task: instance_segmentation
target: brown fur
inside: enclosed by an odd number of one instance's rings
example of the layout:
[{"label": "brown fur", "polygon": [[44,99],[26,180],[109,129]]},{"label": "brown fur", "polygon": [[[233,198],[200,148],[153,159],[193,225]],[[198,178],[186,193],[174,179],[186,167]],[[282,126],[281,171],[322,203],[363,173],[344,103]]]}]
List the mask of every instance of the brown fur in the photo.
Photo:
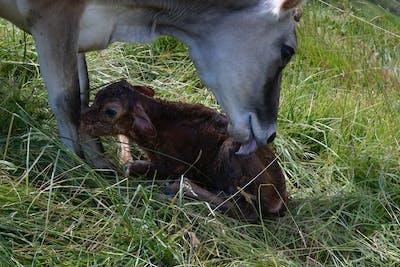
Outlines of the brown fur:
[{"label": "brown fur", "polygon": [[281,8],[284,10],[289,10],[297,7],[305,0],[287,0],[283,2]]},{"label": "brown fur", "polygon": [[[110,85],[100,91],[90,109],[81,116],[81,130],[93,136],[107,136],[126,135],[144,151],[149,161],[134,161],[130,167],[130,172],[147,176],[151,179],[156,171],[160,177],[173,177],[178,178],[183,174],[199,186],[214,193],[223,192],[228,196],[234,194],[239,189],[244,187],[253,178],[259,175],[257,179],[247,187],[235,199],[244,217],[248,219],[255,216],[255,211],[252,207],[261,208],[263,215],[270,214],[277,215],[283,211],[287,197],[284,175],[275,159],[274,153],[270,147],[266,146],[259,149],[255,154],[245,158],[236,156],[235,153],[241,145],[230,138],[227,132],[227,120],[225,116],[205,106],[193,104],[170,102],[152,98],[153,94],[150,88],[133,87],[124,81]],[[256,200],[248,202],[246,198]]]}]

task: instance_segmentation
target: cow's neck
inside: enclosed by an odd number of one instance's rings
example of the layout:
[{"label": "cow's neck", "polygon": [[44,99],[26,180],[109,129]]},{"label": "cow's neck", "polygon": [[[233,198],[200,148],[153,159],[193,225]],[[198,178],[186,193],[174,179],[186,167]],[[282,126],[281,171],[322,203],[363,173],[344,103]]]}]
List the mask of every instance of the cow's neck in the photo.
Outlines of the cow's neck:
[{"label": "cow's neck", "polygon": [[[218,23],[220,19],[234,11],[254,4],[260,1],[260,0],[167,0],[89,0],[88,3],[98,4],[112,8],[117,7],[121,13],[128,9],[134,12],[141,10],[140,19],[132,15],[132,21],[136,20],[138,24],[145,23],[153,38],[159,35],[171,35],[178,38],[189,45],[193,38],[197,38],[208,29],[209,31],[211,25]],[[137,40],[145,42],[152,40]]]}]

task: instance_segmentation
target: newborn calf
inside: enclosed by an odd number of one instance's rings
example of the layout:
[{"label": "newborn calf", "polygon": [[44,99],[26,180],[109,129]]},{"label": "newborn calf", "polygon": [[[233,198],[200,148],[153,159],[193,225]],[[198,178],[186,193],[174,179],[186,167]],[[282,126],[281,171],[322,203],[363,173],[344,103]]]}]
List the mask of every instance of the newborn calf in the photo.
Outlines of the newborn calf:
[{"label": "newborn calf", "polygon": [[[156,172],[159,177],[186,177],[186,190],[190,196],[207,201],[220,208],[229,210],[232,216],[253,220],[257,217],[257,211],[261,211],[263,215],[279,215],[284,209],[287,196],[284,176],[275,158],[273,151],[267,146],[261,148],[253,155],[246,157],[240,157],[235,154],[241,145],[229,137],[227,130],[227,120],[225,116],[211,109],[201,105],[165,101],[153,98],[155,92],[150,88],[138,86],[132,86],[125,81],[121,81],[110,85],[99,91],[92,106],[81,117],[81,130],[93,136],[111,136],[124,135],[137,144],[147,157],[146,161],[141,160],[133,161],[129,168],[129,173],[141,174],[152,179]],[[179,190],[179,184],[175,183],[169,188],[174,192]],[[216,194],[221,194],[232,197],[225,200]]]}]

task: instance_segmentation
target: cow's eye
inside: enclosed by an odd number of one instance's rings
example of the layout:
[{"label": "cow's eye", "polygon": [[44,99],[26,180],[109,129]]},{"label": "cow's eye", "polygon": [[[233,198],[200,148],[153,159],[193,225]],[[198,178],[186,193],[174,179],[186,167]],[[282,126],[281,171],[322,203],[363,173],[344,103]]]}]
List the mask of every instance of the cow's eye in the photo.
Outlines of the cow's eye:
[{"label": "cow's eye", "polygon": [[105,113],[107,117],[112,118],[113,118],[117,115],[117,111],[113,109],[109,108],[105,110],[104,113]]},{"label": "cow's eye", "polygon": [[292,47],[287,45],[283,45],[281,48],[281,54],[282,60],[286,63],[292,58],[295,53],[294,47],[293,49]]}]

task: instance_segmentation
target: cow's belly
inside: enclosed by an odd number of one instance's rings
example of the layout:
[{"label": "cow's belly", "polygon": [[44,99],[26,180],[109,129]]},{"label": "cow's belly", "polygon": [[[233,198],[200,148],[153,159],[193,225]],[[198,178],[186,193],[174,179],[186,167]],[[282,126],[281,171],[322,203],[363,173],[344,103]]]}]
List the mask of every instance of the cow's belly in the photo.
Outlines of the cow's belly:
[{"label": "cow's belly", "polygon": [[83,52],[104,49],[110,44],[117,41],[124,42],[151,42],[157,35],[155,32],[155,26],[152,22],[152,17],[148,11],[139,8],[123,7],[125,6],[120,7],[108,5],[94,4],[90,4],[85,8],[80,21],[79,44],[79,50]]},{"label": "cow's belly", "polygon": [[26,7],[23,5],[26,5],[24,1],[8,0],[0,0],[0,17],[4,18],[9,21],[11,22],[20,28],[26,31],[28,31],[28,27],[27,22],[20,9]]}]

